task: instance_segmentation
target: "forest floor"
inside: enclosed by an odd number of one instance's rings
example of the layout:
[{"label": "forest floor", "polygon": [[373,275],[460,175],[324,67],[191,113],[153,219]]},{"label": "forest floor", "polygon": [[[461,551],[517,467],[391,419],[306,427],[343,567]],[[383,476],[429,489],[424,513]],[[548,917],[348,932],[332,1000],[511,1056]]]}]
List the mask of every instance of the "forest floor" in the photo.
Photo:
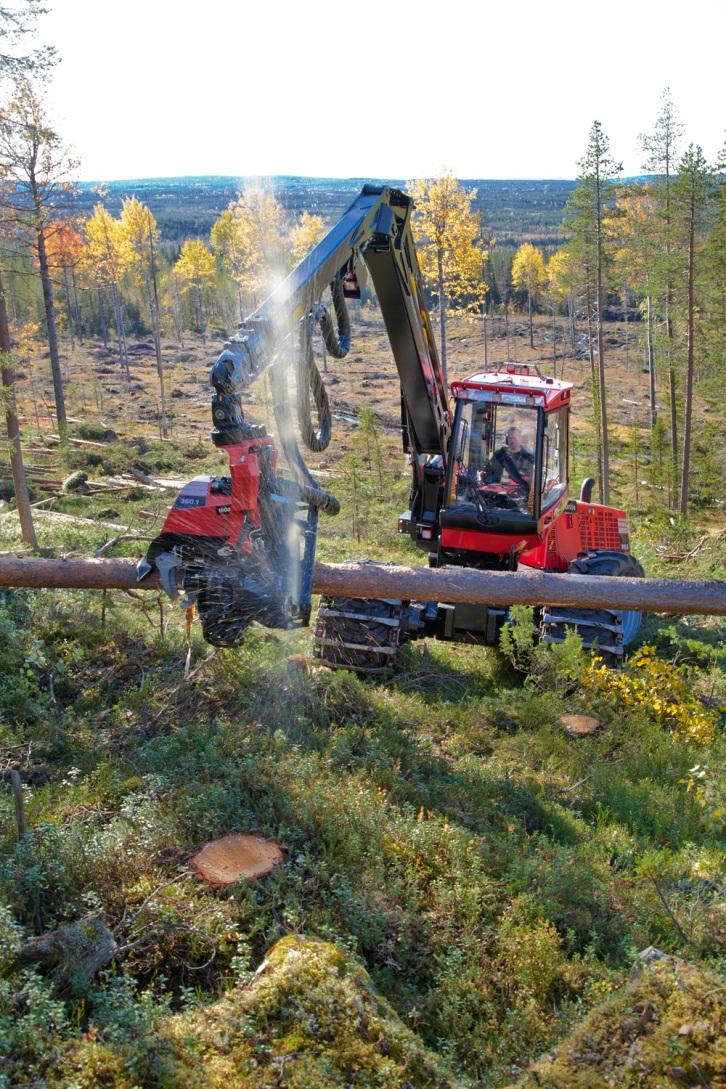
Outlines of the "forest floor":
[{"label": "forest floor", "polygon": [[[192,628],[190,669],[183,614],[153,594],[16,591],[0,598],[0,775],[21,774],[28,831],[19,839],[10,787],[0,790],[0,1086],[222,1086],[230,1088],[381,1086],[626,1085],[723,1085],[724,992],[717,973],[726,941],[723,864],[726,668],[722,627],[708,618],[647,619],[637,651],[621,675],[599,672],[574,644],[555,655],[524,646],[528,678],[499,650],[421,642],[403,649],[395,677],[381,685],[314,666],[307,631],[275,632],[253,627],[235,650],[211,650]],[[46,360],[29,355],[18,393],[37,510],[39,543],[51,552],[92,555],[119,532],[152,538],[175,493],[110,481],[132,467],[165,479],[225,470],[210,441],[208,369],[222,341],[163,347],[173,424],[171,440],[159,440],[155,363],[151,343],[135,344],[129,386],[113,354],[95,342],[66,353],[71,434],[85,443],[62,455],[54,444]],[[338,518],[321,520],[319,557],[416,560],[417,553],[395,530],[409,487],[400,452],[397,381],[380,321],[368,310],[355,316],[350,359],[327,364],[334,421],[332,447],[308,462],[343,505]],[[672,519],[646,465],[647,381],[634,331],[612,325],[607,379],[613,425],[614,498],[630,510],[633,549],[652,576],[725,577],[719,485],[707,480],[690,524]],[[189,859],[203,843],[231,832],[253,832],[280,842],[286,860],[268,879],[214,892],[190,873]],[[101,919],[116,941],[116,956],[88,982],[22,960],[32,935],[91,918]],[[574,382],[574,480],[593,471],[588,359],[566,357],[563,376]],[[490,361],[551,361],[548,322],[537,322],[532,352],[525,322],[489,330]],[[463,377],[484,361],[481,323],[461,316],[451,322],[449,377]],[[40,480],[61,480],[77,468],[107,488],[89,496],[41,490]],[[719,424],[718,406],[702,402],[697,419],[704,476],[717,478],[707,437]],[[565,711],[595,714],[602,726],[593,736],[570,738],[559,718]],[[652,945],[675,958],[628,981],[639,951]],[[0,510],[0,550],[22,551],[16,517]],[[251,417],[263,420],[269,411],[262,382],[246,403]],[[360,426],[359,408],[371,407],[380,421],[373,433]],[[115,554],[139,555],[144,541],[124,541]],[[90,521],[53,520],[42,509]]]}]

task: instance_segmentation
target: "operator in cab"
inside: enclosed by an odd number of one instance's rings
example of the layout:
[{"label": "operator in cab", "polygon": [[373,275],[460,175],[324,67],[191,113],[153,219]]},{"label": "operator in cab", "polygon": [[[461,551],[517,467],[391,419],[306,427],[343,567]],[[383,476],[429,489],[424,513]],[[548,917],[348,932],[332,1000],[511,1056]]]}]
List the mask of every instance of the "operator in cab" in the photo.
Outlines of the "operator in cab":
[{"label": "operator in cab", "polygon": [[487,483],[496,484],[501,482],[503,473],[516,484],[529,488],[534,468],[534,455],[524,447],[520,430],[516,425],[512,425],[506,430],[504,438],[504,445],[494,453],[484,471]]}]

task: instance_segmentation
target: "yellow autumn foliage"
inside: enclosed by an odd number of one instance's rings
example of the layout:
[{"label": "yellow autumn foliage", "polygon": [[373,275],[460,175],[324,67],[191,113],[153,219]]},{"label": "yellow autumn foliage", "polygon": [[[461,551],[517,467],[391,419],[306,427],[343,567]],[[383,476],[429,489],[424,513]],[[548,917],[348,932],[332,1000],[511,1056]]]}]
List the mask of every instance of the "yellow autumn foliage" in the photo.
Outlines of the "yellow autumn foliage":
[{"label": "yellow autumn foliage", "polygon": [[628,660],[626,668],[619,672],[604,665],[600,659],[593,659],[582,677],[582,685],[586,704],[594,714],[618,704],[625,711],[640,711],[656,724],[666,728],[674,735],[686,741],[707,744],[714,740],[717,725],[715,713],[705,708],[693,693],[688,670],[685,666],[677,666],[658,657],[653,646],[643,646]]}]

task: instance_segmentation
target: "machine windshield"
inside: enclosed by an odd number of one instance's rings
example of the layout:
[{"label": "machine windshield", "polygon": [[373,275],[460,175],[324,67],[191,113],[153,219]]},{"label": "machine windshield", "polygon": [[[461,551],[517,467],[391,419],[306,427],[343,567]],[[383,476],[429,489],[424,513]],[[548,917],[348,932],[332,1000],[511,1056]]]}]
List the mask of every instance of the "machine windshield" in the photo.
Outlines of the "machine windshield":
[{"label": "machine windshield", "polygon": [[472,503],[493,508],[515,509],[525,513],[533,513],[534,502],[535,453],[537,437],[537,408],[466,400],[460,403],[449,503]]}]

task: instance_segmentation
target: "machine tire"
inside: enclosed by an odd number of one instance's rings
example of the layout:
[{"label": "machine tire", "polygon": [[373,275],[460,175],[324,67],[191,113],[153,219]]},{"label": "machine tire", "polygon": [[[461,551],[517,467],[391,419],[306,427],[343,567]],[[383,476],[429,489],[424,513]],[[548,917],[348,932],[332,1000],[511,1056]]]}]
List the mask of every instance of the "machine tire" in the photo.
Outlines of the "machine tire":
[{"label": "machine tire", "polygon": [[[542,610],[540,628],[542,641],[552,643],[563,643],[568,628],[576,630],[581,637],[584,647],[593,649],[608,666],[617,667],[622,663],[624,650],[635,638],[641,626],[642,614],[637,611],[611,610],[590,610],[546,605]],[[611,550],[590,551],[570,563],[569,573],[593,576],[601,575],[618,577],[644,577],[644,571],[639,561],[630,554]]]},{"label": "machine tire", "polygon": [[400,639],[402,604],[400,600],[386,599],[366,599],[338,596],[322,596],[318,611],[314,636],[314,655],[327,668],[344,669],[380,678],[390,676],[393,672]]}]

